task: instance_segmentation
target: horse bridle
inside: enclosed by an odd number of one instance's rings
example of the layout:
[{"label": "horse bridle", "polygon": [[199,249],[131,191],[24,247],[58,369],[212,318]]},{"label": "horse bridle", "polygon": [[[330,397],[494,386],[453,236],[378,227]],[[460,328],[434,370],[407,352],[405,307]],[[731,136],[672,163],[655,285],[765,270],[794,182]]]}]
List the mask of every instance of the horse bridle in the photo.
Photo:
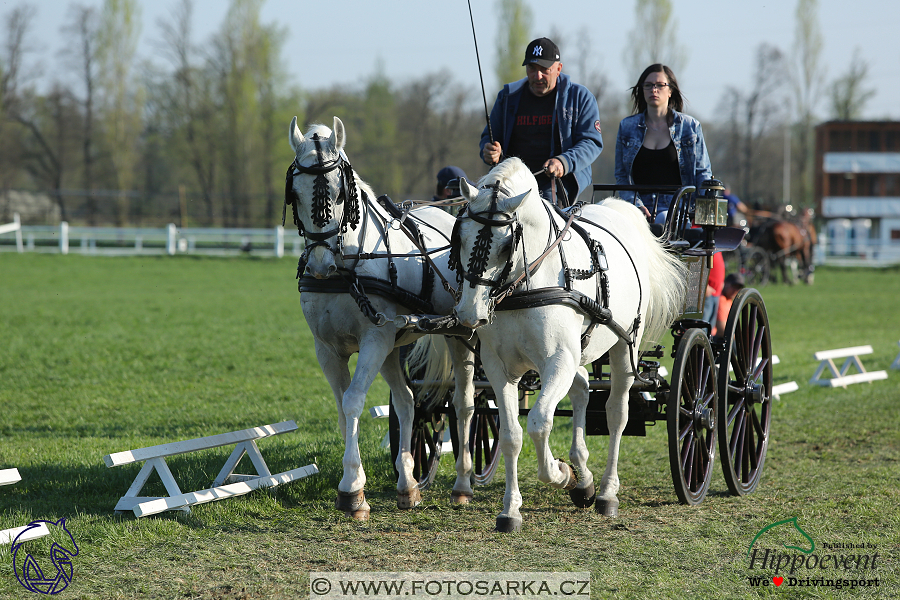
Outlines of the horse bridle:
[{"label": "horse bridle", "polygon": [[[473,212],[469,203],[458,215],[451,237],[450,269],[456,271],[458,288],[461,292],[463,281],[468,281],[471,288],[482,284],[490,289],[490,297],[495,300],[501,293],[511,272],[516,248],[522,240],[522,227],[515,213],[511,215],[497,208],[498,193],[502,192],[508,197],[513,197],[512,193],[497,182],[479,188],[492,190],[491,205],[487,211]],[[497,279],[487,279],[483,277],[489,255],[493,237],[493,228],[512,226],[512,238],[509,257]],[[463,267],[460,254],[461,250],[461,240],[460,227],[464,218],[469,218],[484,226],[479,232],[468,261],[468,271]],[[498,218],[494,216],[499,214],[504,216]]]},{"label": "horse bridle", "polygon": [[[335,254],[340,254],[343,236],[349,228],[355,230],[360,223],[359,193],[350,163],[340,151],[335,159],[326,161],[321,147],[322,138],[316,133],[310,137],[316,145],[317,163],[307,166],[302,165],[296,157],[287,170],[282,225],[285,221],[287,205],[292,207],[293,219],[299,233],[306,240],[304,256],[308,257],[310,252],[316,247],[322,246]],[[339,227],[323,232],[310,232],[306,230],[300,217],[293,186],[294,177],[301,174],[315,175],[310,219],[316,227],[324,227],[333,220],[334,207],[342,201],[346,202]],[[331,197],[327,180],[325,175],[337,169],[340,171],[341,181],[340,192],[336,198]],[[329,245],[328,240],[339,235],[337,251]]]}]

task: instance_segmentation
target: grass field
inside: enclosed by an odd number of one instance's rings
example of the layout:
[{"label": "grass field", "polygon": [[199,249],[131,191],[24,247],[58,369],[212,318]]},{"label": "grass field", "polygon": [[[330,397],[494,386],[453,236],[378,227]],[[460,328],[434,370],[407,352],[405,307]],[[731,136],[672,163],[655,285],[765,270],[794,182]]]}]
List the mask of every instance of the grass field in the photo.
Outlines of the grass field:
[{"label": "grass field", "polygon": [[[453,461],[444,456],[438,477],[419,509],[398,512],[388,452],[379,446],[388,423],[363,416],[361,443],[372,519],[365,523],[349,522],[333,508],[343,452],[333,398],[315,359],[311,336],[302,318],[292,260],[90,257],[0,253],[0,468],[18,467],[23,481],[0,489],[0,529],[64,517],[79,548],[71,584],[59,598],[263,598],[308,597],[310,571],[589,571],[592,598],[888,598],[900,595],[900,371],[890,371],[889,380],[831,390],[807,385],[816,367],[814,351],[870,344],[876,352],[862,358],[868,370],[887,369],[900,348],[900,270],[818,269],[815,286],[763,288],[773,332],[776,383],[796,380],[801,388],[775,402],[771,443],[761,486],[750,497],[731,497],[718,470],[706,500],[698,508],[678,505],[669,474],[665,423],[649,429],[647,438],[625,438],[620,457],[620,517],[614,521],[572,506],[566,494],[537,483],[533,448],[526,442],[520,462],[524,525],[520,534],[503,535],[492,532],[505,485],[503,471],[464,509],[450,507]],[[101,458],[109,453],[287,420],[296,420],[300,430],[259,442],[273,473],[315,462],[321,474],[277,488],[196,507],[191,514],[168,513],[139,520],[112,510],[139,470],[139,464],[108,469]],[[768,525],[791,518],[815,541],[817,555],[878,554],[869,570],[833,567],[798,571],[794,576],[878,580],[878,587],[833,589],[772,585],[774,570],[751,564],[747,554],[755,535]],[[208,487],[231,448],[220,448],[168,460],[184,492]],[[9,546],[0,547],[0,598],[32,598],[16,580]],[[796,555],[780,545],[803,543],[797,535],[768,533],[756,545]],[[571,424],[559,418],[551,442],[559,456],[567,455]],[[606,438],[590,438],[591,468],[599,478],[606,455]],[[52,570],[46,537],[27,546],[44,568]],[[387,388],[379,378],[369,395],[368,406],[387,404]],[[165,495],[161,484],[154,478],[144,493]],[[752,587],[750,576],[763,576],[768,587]],[[867,543],[865,551],[843,546]]]}]

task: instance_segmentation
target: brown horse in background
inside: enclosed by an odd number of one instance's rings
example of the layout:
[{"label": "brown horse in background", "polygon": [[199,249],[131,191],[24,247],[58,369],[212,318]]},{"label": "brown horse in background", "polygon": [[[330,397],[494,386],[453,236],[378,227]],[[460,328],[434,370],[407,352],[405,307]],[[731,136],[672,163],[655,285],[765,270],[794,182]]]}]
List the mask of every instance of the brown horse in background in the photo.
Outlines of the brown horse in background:
[{"label": "brown horse in background", "polygon": [[817,240],[815,229],[812,222],[812,210],[806,210],[796,222],[772,218],[767,218],[759,227],[758,232],[753,243],[768,252],[773,263],[780,267],[783,282],[793,285],[796,280],[795,264],[804,283],[812,284],[814,276],[813,250]]}]

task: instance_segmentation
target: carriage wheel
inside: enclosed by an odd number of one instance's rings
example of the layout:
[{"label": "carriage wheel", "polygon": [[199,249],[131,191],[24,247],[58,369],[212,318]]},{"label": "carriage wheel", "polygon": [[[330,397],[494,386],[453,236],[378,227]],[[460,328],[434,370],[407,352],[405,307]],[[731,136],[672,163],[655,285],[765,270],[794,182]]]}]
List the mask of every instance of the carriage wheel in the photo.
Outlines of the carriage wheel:
[{"label": "carriage wheel", "polygon": [[747,254],[744,258],[743,265],[741,272],[744,277],[747,286],[756,286],[761,287],[766,285],[769,281],[771,265],[768,255],[765,251],[759,248],[754,247],[749,249]]},{"label": "carriage wheel", "polygon": [[772,357],[770,328],[764,303],[758,290],[746,287],[735,296],[724,332],[725,348],[719,359],[719,414],[718,429],[720,450],[725,479],[730,492],[736,496],[753,492],[758,485],[763,468],[769,440],[772,402]]},{"label": "carriage wheel", "polygon": [[[499,450],[499,416],[495,411],[491,414],[480,414],[476,412],[472,418],[469,431],[469,449],[472,454],[473,468],[473,484],[482,486],[487,485],[492,481],[501,457]],[[449,413],[450,434],[455,456],[458,457],[459,444],[456,425],[457,421],[455,413],[452,409]],[[489,409],[486,393],[475,394],[475,409]]]},{"label": "carriage wheel", "polygon": [[681,502],[690,505],[696,505],[702,502],[707,492],[712,475],[716,445],[717,392],[713,352],[708,337],[702,329],[687,330],[680,342],[674,363],[672,381],[667,402],[668,440],[671,472],[676,494]]},{"label": "carriage wheel", "polygon": [[[444,421],[441,414],[424,410],[420,407],[416,407],[413,421],[411,451],[413,462],[413,474],[417,481],[419,489],[424,490],[433,482],[438,470],[444,431]],[[391,394],[389,413],[389,432],[391,459],[395,475],[399,475],[396,469],[396,461],[399,448],[399,437],[400,433],[399,422],[394,409],[393,399]]]}]

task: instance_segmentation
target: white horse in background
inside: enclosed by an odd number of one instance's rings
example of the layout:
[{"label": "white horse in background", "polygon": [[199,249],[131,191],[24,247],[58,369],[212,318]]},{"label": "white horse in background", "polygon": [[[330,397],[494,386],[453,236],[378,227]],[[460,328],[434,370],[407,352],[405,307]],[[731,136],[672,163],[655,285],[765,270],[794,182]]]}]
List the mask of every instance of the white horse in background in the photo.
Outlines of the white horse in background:
[{"label": "white horse in background", "polygon": [[[595,490],[584,435],[589,389],[587,366],[609,351],[611,391],[606,407],[610,436],[608,457],[595,508],[606,516],[617,516],[619,483],[617,465],[621,436],[627,420],[629,391],[635,378],[634,371],[640,342],[656,339],[681,312],[686,283],[684,267],[652,234],[643,215],[630,203],[613,199],[580,208],[580,217],[567,229],[568,216],[559,213],[538,195],[538,187],[532,174],[518,158],[503,161],[478,182],[478,190],[461,180],[461,193],[469,202],[467,209],[459,215],[454,234],[454,265],[460,278],[460,295],[455,310],[461,324],[478,329],[483,367],[498,399],[501,420],[500,443],[506,467],[506,490],[502,511],[497,518],[497,530],[510,532],[521,528],[521,499],[517,477],[517,462],[522,443],[522,429],[518,421],[517,383],[528,370],[538,370],[542,392],[527,416],[527,430],[536,447],[539,480],[555,487],[568,489],[575,504],[585,507],[594,502]],[[573,437],[569,458],[574,468],[553,457],[548,441],[556,407],[567,392],[573,405]]]},{"label": "white horse in background", "polygon": [[[421,501],[410,448],[415,403],[401,364],[399,349],[423,335],[394,325],[394,316],[412,313],[450,314],[454,304],[453,295],[441,284],[448,267],[449,243],[446,233],[451,231],[455,219],[437,206],[410,210],[401,218],[390,215],[376,200],[371,188],[353,170],[343,151],[346,139],[343,123],[335,116],[333,129],[314,124],[304,136],[293,118],[288,136],[296,157],[286,175],[286,204],[292,207],[295,223],[307,243],[299,268],[302,311],[313,334],[317,359],[334,393],[345,450],[336,507],[355,519],[368,519],[370,508],[364,497],[365,476],[358,447],[360,420],[368,390],[379,371],[389,386],[400,427],[400,445],[395,465],[399,475],[397,486],[399,508],[411,508]],[[452,499],[462,504],[472,498],[472,460],[468,451],[469,426],[473,412],[473,360],[471,351],[453,338],[447,338],[455,379],[454,405],[457,415],[460,450]],[[360,353],[352,378],[348,366],[350,356]]]}]

